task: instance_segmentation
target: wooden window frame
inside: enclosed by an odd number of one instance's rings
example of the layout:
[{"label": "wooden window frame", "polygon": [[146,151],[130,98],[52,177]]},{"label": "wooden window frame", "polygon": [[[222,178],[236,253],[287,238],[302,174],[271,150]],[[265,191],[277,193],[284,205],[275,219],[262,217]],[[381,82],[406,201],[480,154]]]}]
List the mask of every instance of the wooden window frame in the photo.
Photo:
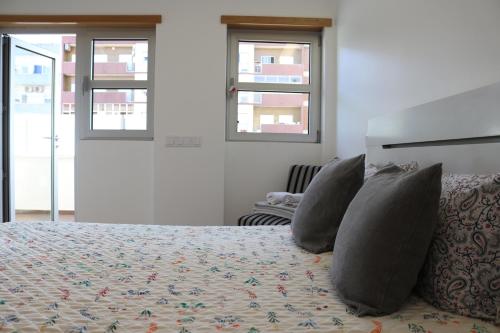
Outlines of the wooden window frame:
[{"label": "wooden window frame", "polygon": [[116,27],[139,28],[153,28],[158,24],[162,23],[162,15],[0,15],[0,27],[29,27],[33,28],[48,27]]},{"label": "wooden window frame", "polygon": [[239,16],[223,15],[221,18],[221,23],[227,25],[228,29],[266,30],[305,31],[312,31],[321,32],[325,28],[333,26],[333,20],[329,18],[289,17],[263,16]]}]

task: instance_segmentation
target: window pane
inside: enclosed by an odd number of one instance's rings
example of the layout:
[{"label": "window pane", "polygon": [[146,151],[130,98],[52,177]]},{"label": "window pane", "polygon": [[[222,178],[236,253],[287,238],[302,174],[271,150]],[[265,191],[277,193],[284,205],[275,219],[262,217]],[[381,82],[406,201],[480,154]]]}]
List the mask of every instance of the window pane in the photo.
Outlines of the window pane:
[{"label": "window pane", "polygon": [[239,47],[238,82],[272,83],[297,84],[309,84],[309,72],[310,44],[294,43],[262,42],[252,42],[240,41]]},{"label": "window pane", "polygon": [[288,93],[238,91],[238,132],[257,133],[283,133],[308,134],[309,102],[309,94],[305,93]]},{"label": "window pane", "polygon": [[92,120],[92,130],[147,130],[147,89],[92,89],[92,103],[93,107]]},{"label": "window pane", "polygon": [[93,40],[93,71],[92,75],[94,80],[147,80],[148,52],[148,40]]}]

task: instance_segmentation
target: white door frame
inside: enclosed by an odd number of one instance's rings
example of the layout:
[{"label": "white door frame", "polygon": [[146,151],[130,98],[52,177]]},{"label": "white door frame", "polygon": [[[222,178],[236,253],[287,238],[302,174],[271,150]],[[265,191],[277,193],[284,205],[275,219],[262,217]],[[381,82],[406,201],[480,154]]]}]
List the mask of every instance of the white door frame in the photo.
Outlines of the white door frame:
[{"label": "white door frame", "polygon": [[[57,160],[56,155],[55,110],[55,105],[60,103],[60,95],[55,93],[61,88],[60,84],[56,78],[61,74],[57,65],[60,60],[58,55],[54,54],[47,50],[14,38],[10,36],[10,60],[9,69],[12,73],[14,67],[15,49],[17,47],[44,57],[51,59],[52,63],[52,83],[51,129],[50,141],[51,149],[51,198],[50,221],[58,221],[59,217],[57,188]],[[9,180],[10,220],[15,222],[15,181],[15,169],[13,165],[14,158],[9,157],[10,166],[9,175]],[[13,152],[12,130],[9,130],[10,144],[9,151]],[[14,98],[14,90],[10,89],[10,109]],[[9,116],[10,123],[8,128],[13,129],[13,117]],[[12,75],[11,75],[9,85],[12,81]]]}]

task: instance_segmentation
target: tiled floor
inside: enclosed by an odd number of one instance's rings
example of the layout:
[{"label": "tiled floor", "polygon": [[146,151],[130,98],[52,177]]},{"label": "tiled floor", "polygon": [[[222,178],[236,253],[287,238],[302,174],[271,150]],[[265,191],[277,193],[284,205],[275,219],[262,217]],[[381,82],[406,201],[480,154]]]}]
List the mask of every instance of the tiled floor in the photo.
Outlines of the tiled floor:
[{"label": "tiled floor", "polygon": [[[16,221],[45,221],[50,220],[50,216],[49,212],[39,211],[24,211],[20,212],[16,212]],[[74,221],[74,212],[61,212],[59,215],[59,221],[64,222],[69,222]]]}]

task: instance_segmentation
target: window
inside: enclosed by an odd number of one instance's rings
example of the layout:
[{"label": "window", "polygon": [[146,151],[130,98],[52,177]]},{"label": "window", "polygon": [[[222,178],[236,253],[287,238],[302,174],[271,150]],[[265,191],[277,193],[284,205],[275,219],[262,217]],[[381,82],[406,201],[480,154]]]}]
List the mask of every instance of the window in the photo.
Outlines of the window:
[{"label": "window", "polygon": [[154,31],[148,30],[138,30],[130,31],[121,29],[105,31],[89,31],[77,35],[78,53],[77,58],[82,60],[77,65],[83,77],[80,90],[77,82],[76,90],[82,92],[80,97],[83,112],[79,113],[81,126],[80,137],[84,139],[126,139],[149,140],[153,139],[153,109],[154,55]]},{"label": "window", "polygon": [[274,64],[275,62],[275,57],[273,56],[261,56],[261,63],[264,64]]},{"label": "window", "polygon": [[227,102],[227,139],[231,141],[274,141],[297,142],[319,142],[321,65],[320,46],[320,33],[290,32],[246,31],[230,30],[228,39]]},{"label": "window", "polygon": [[290,56],[286,55],[284,56],[280,56],[279,61],[280,64],[294,64],[294,56]]},{"label": "window", "polygon": [[95,51],[94,54],[93,58],[94,63],[104,63],[108,62],[108,55],[104,53],[105,54],[95,54]]}]

